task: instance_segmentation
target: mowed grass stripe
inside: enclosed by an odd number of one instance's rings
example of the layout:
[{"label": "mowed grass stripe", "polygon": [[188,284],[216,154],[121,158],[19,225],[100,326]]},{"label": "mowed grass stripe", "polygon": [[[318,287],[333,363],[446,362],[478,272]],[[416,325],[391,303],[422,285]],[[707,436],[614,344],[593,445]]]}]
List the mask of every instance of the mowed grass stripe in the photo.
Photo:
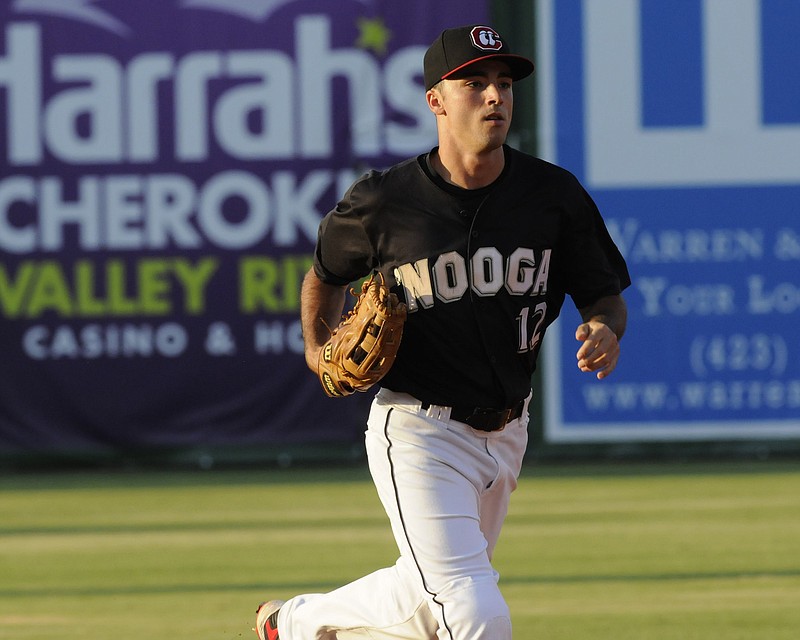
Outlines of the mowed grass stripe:
[{"label": "mowed grass stripe", "polygon": [[[265,598],[328,590],[394,561],[394,543],[365,468],[304,470],[57,474],[0,476],[0,640],[49,640],[57,624],[58,636],[86,640],[167,638],[171,640],[250,637],[254,605]],[[694,640],[796,640],[800,614],[800,465],[767,462],[763,464],[531,466],[523,474],[495,559],[514,622],[516,640]]]}]

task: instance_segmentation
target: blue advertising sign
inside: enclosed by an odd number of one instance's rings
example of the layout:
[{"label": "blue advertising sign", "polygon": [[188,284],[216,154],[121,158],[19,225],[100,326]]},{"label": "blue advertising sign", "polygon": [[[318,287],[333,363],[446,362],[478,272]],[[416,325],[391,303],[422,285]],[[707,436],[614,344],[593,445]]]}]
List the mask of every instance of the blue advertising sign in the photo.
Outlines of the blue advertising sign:
[{"label": "blue advertising sign", "polygon": [[318,223],[358,174],[426,151],[436,142],[435,122],[425,102],[421,67],[425,48],[454,18],[482,23],[488,15],[488,0],[386,2],[373,0],[5,0],[0,9],[0,452],[115,450],[131,448],[361,442],[369,395],[329,400],[305,363],[299,319],[299,284],[311,264]]},{"label": "blue advertising sign", "polygon": [[538,3],[538,71],[545,156],[574,172],[593,195],[630,267],[633,285],[624,293],[629,306],[629,327],[619,368],[605,381],[580,373],[574,365],[576,313],[565,313],[550,337],[546,357],[546,438],[554,442],[776,438],[800,436],[800,338],[796,329],[800,312],[800,101],[800,3],[789,0],[550,0]]}]

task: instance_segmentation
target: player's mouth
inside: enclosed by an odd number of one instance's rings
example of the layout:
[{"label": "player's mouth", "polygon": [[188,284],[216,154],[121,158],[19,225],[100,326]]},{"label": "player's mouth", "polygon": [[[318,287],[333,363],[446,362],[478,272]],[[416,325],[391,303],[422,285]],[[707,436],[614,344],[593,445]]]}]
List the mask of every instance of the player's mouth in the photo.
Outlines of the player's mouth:
[{"label": "player's mouth", "polygon": [[501,113],[497,112],[493,112],[489,114],[484,118],[487,121],[505,122],[505,118]]}]

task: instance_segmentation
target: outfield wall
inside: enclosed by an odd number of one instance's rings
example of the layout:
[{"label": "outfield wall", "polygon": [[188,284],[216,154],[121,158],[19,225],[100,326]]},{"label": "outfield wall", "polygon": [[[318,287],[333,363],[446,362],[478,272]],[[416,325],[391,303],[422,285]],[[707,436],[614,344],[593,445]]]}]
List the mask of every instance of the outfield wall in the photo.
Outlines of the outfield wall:
[{"label": "outfield wall", "polygon": [[800,85],[795,81],[800,67],[800,4],[777,0],[603,0],[539,0],[537,63],[540,154],[572,170],[593,194],[630,266],[633,284],[625,295],[629,305],[629,329],[623,343],[623,356],[612,378],[599,382],[573,367],[575,313],[566,312],[549,336],[545,376],[545,437],[552,443],[795,440],[800,436],[800,341],[794,328],[800,314]]},{"label": "outfield wall", "polygon": [[566,305],[563,320],[549,332],[533,410],[534,454],[671,450],[792,451],[800,440],[800,341],[792,330],[800,310],[800,230],[794,205],[800,198],[799,122],[800,8],[787,0],[607,0],[469,1],[384,3],[371,0],[269,2],[158,0],[47,3],[7,2],[0,10],[0,288],[0,455],[152,455],[175,459],[250,458],[358,458],[369,393],[342,401],[325,398],[303,362],[298,320],[300,279],[309,265],[318,221],[356,175],[428,149],[435,141],[434,124],[421,97],[419,70],[424,47],[457,15],[460,22],[492,21],[538,64],[534,82],[518,84],[512,142],[574,171],[593,194],[631,265],[630,325],[619,370],[602,384],[570,367],[576,346],[570,336],[578,316]]}]

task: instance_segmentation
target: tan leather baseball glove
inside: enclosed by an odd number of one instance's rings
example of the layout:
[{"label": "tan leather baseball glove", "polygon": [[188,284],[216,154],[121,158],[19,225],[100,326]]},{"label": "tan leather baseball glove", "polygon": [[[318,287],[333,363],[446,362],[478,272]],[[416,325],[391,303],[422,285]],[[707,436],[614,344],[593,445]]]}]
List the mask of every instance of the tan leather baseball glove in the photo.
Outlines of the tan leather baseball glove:
[{"label": "tan leather baseball glove", "polygon": [[357,297],[355,305],[332,332],[331,336],[321,350],[318,365],[318,374],[324,391],[331,397],[347,396],[357,391],[365,391],[384,377],[394,362],[400,343],[407,314],[406,306],[385,285],[382,274],[374,274],[362,284],[361,293],[351,288],[351,294]]}]

